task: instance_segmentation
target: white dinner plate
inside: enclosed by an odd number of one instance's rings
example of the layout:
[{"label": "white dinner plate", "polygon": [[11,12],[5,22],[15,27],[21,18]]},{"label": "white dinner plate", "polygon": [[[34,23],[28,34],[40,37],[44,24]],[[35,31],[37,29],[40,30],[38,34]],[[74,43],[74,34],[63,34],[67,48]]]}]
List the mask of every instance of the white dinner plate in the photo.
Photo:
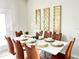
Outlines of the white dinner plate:
[{"label": "white dinner plate", "polygon": [[47,42],[46,42],[42,40],[41,41],[37,41],[36,44],[38,47],[47,47],[48,46]]},{"label": "white dinner plate", "polygon": [[32,43],[36,42],[36,39],[32,38],[30,38],[25,42],[28,43]]},{"label": "white dinner plate", "polygon": [[55,42],[51,43],[52,46],[57,47],[62,47],[64,44],[60,42],[56,41],[58,42]]},{"label": "white dinner plate", "polygon": [[50,38],[45,38],[44,40],[48,42],[54,42],[54,39]]}]

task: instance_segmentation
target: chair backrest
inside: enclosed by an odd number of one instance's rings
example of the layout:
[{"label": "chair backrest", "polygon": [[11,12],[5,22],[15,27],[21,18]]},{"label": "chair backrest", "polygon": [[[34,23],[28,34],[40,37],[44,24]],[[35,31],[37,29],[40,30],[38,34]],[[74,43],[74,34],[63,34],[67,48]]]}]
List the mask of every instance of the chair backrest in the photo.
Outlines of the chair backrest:
[{"label": "chair backrest", "polygon": [[53,39],[58,40],[60,41],[61,39],[62,34],[60,32],[59,34],[53,33],[52,36]]},{"label": "chair backrest", "polygon": [[48,31],[45,31],[44,34],[44,38],[47,38],[52,36],[52,32]]},{"label": "chair backrest", "polygon": [[22,35],[24,33],[21,31],[17,32],[16,30],[15,33],[16,37],[18,37]]},{"label": "chair backrest", "polygon": [[31,45],[31,53],[32,59],[40,59],[40,58],[38,50],[35,45]]},{"label": "chair backrest", "polygon": [[41,32],[36,32],[36,36],[42,36],[43,32],[44,31],[39,31]]},{"label": "chair backrest", "polygon": [[41,31],[40,33],[41,37],[43,35],[43,31]]},{"label": "chair backrest", "polygon": [[8,48],[10,53],[14,55],[15,55],[14,46],[12,41],[10,37],[6,37],[5,35],[5,38],[8,44]]},{"label": "chair backrest", "polygon": [[40,35],[40,33],[36,32],[36,36],[39,37]]},{"label": "chair backrest", "polygon": [[30,54],[31,48],[29,48],[24,42],[25,52],[26,50],[26,55],[24,56],[27,56],[27,59],[31,59],[31,52]]},{"label": "chair backrest", "polygon": [[70,41],[70,42],[67,48],[65,56],[65,59],[71,59],[71,53],[73,45],[75,41],[75,37],[73,41]]},{"label": "chair backrest", "polygon": [[20,41],[18,41],[18,40],[14,42],[16,51],[16,59],[24,59],[24,52],[22,47]]},{"label": "chair backrest", "polygon": [[37,48],[36,49],[35,45],[31,45],[31,47],[27,47],[25,44],[25,46],[27,53],[27,59],[40,59],[40,58]]}]

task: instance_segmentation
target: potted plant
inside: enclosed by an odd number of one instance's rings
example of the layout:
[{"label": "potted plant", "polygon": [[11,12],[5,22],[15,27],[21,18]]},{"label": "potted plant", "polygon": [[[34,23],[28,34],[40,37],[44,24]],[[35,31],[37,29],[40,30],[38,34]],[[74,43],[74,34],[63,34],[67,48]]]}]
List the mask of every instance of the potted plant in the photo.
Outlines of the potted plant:
[{"label": "potted plant", "polygon": [[27,31],[24,33],[27,35],[30,33]]}]

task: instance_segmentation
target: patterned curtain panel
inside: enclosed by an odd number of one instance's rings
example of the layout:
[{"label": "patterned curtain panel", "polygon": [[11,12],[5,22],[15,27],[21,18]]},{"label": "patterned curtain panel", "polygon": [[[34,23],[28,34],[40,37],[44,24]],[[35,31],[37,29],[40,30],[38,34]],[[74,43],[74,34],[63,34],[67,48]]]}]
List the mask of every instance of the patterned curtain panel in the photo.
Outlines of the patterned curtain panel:
[{"label": "patterned curtain panel", "polygon": [[37,9],[35,12],[36,12],[36,30],[41,30],[41,9]]},{"label": "patterned curtain panel", "polygon": [[44,11],[44,23],[43,21],[44,27],[43,25],[44,31],[50,31],[50,8],[45,8]]},{"label": "patterned curtain panel", "polygon": [[54,21],[53,26],[53,31],[59,33],[61,32],[61,6],[54,6],[54,16],[53,23]]}]

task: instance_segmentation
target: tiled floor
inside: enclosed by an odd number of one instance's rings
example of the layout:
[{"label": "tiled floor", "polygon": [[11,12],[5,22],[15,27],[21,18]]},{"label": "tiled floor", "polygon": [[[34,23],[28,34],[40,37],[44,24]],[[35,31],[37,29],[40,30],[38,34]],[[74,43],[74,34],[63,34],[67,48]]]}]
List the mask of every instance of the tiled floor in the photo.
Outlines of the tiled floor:
[{"label": "tiled floor", "polygon": [[[0,59],[17,59],[14,57],[17,57],[12,55],[7,51],[2,52],[4,53],[0,53]],[[70,58],[73,59],[78,59],[76,58]]]},{"label": "tiled floor", "polygon": [[15,56],[11,55],[8,51],[4,51],[3,53],[0,53],[0,59],[15,59]]}]

